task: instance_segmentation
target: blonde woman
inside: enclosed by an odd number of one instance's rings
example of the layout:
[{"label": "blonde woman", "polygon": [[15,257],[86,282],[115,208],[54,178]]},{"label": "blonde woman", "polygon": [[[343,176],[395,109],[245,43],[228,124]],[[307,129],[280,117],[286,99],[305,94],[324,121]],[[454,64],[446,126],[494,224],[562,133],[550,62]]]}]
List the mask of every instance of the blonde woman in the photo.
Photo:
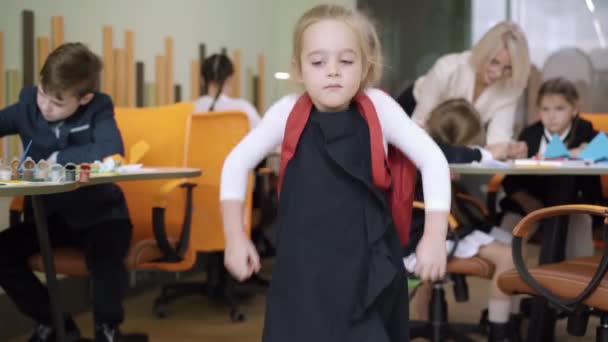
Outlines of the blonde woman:
[{"label": "blonde woman", "polygon": [[444,101],[456,98],[463,98],[471,102],[480,114],[481,121],[486,130],[485,144],[508,143],[513,135],[513,127],[517,102],[527,83],[530,66],[528,46],[524,33],[517,24],[510,22],[501,22],[489,30],[470,51],[445,55],[438,60],[427,74],[417,79],[414,85],[407,90],[400,96],[399,101],[406,111],[411,114],[414,120],[422,126],[426,126],[431,110]]}]

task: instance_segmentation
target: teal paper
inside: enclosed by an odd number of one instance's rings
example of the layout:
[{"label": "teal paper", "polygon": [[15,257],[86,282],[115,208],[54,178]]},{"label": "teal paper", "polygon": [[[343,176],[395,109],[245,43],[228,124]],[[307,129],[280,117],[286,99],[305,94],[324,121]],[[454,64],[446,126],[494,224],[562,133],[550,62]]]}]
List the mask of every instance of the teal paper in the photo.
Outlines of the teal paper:
[{"label": "teal paper", "polygon": [[579,155],[578,158],[585,160],[591,160],[595,162],[604,160],[608,160],[608,138],[604,132],[599,132],[594,138],[584,149]]},{"label": "teal paper", "polygon": [[546,158],[555,158],[570,157],[569,151],[561,139],[558,134],[554,134],[551,140],[548,144],[545,151],[544,156]]}]

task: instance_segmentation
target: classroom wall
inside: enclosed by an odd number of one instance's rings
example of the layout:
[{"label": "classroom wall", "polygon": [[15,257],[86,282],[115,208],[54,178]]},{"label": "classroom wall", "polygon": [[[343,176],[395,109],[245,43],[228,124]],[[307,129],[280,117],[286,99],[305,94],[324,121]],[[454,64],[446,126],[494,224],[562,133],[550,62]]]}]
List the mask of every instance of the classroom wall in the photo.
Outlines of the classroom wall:
[{"label": "classroom wall", "polygon": [[248,69],[255,74],[257,67],[257,54],[266,55],[266,97],[264,102],[268,105],[282,93],[273,76],[276,71],[288,70],[291,50],[291,34],[294,23],[303,11],[316,4],[332,2],[355,8],[356,0],[336,0],[332,1],[310,0],[172,0],[108,0],[100,1],[56,0],[50,1],[28,0],[3,0],[0,18],[0,32],[4,32],[5,69],[21,69],[21,12],[26,9],[35,11],[35,36],[50,36],[50,20],[53,15],[64,16],[65,41],[84,41],[99,55],[102,51],[102,26],[109,25],[114,26],[114,46],[122,47],[124,43],[124,30],[133,30],[135,34],[135,59],[145,62],[146,80],[154,81],[154,55],[163,53],[165,36],[170,36],[174,39],[175,82],[183,86],[183,98],[190,99],[190,61],[198,56],[198,43],[206,43],[208,53],[219,52],[221,47],[227,47],[229,51],[236,48],[241,49],[242,67],[241,88],[244,95],[251,94],[251,85],[246,76]]},{"label": "classroom wall", "polygon": [[[356,7],[356,0],[195,0],[106,0],[102,1],[84,0],[2,0],[0,15],[0,30],[4,37],[4,69],[22,69],[22,10],[34,11],[35,36],[51,36],[51,16],[64,16],[64,36],[66,41],[81,41],[87,43],[96,54],[102,54],[102,28],[107,25],[114,26],[114,47],[124,47],[124,30],[133,30],[135,35],[135,61],[144,61],[146,81],[154,81],[154,69],[155,55],[164,53],[164,37],[173,37],[175,83],[183,85],[182,99],[190,99],[190,61],[198,57],[198,43],[206,43],[208,53],[219,52],[221,47],[227,47],[229,51],[240,48],[242,65],[241,84],[241,95],[251,98],[253,92],[252,85],[247,76],[257,72],[257,55],[262,54],[266,56],[265,89],[265,108],[281,96],[293,89],[288,81],[276,81],[273,76],[276,71],[289,71],[291,55],[291,36],[293,27],[298,17],[307,9],[319,3],[337,3],[352,8]],[[0,198],[0,228],[8,224],[8,204],[10,199]]]}]

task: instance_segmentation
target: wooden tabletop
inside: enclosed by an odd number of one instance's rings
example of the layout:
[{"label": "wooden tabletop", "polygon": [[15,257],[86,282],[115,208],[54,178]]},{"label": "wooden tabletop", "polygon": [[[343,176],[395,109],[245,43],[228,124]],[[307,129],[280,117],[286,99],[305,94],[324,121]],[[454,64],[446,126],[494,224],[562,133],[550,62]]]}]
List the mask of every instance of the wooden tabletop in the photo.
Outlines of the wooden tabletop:
[{"label": "wooden tabletop", "polygon": [[199,168],[162,167],[145,167],[140,169],[123,173],[98,174],[94,174],[86,184],[98,184],[111,183],[125,181],[144,180],[163,179],[190,178],[199,176],[203,173]]},{"label": "wooden tabletop", "polygon": [[462,174],[492,175],[493,174],[524,175],[608,175],[608,163],[602,163],[585,165],[581,163],[565,163],[559,166],[543,165],[516,165],[512,163],[506,163],[506,166],[474,164],[466,163],[468,164],[450,164],[450,170],[457,173]]},{"label": "wooden tabletop", "polygon": [[0,181],[0,197],[6,197],[26,195],[44,195],[65,192],[74,190],[81,186],[110,183],[125,181],[164,179],[188,178],[200,176],[202,173],[200,169],[194,168],[160,167],[148,167],[124,173],[95,174],[90,178],[89,182],[84,183],[76,182],[39,182],[17,181]]},{"label": "wooden tabletop", "polygon": [[59,183],[53,182],[29,182],[7,181],[0,181],[0,197],[8,197],[26,195],[41,195],[65,192],[74,190],[78,187],[78,183],[74,182],[63,182]]}]

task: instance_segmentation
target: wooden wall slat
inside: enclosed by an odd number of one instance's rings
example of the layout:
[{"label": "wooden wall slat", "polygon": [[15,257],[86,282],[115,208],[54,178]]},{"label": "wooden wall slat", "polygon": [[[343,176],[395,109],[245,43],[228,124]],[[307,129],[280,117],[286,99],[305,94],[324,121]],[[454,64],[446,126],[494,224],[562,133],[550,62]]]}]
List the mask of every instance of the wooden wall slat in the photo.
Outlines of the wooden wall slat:
[{"label": "wooden wall slat", "polygon": [[182,89],[181,85],[177,84],[175,85],[174,86],[174,102],[177,103],[182,101]]},{"label": "wooden wall slat", "polygon": [[39,74],[50,52],[50,39],[47,37],[38,37],[37,40],[37,69],[36,69],[38,73]]},{"label": "wooden wall slat", "polygon": [[136,91],[135,76],[134,49],[135,41],[134,32],[128,29],[125,33],[125,70],[126,86],[126,96],[125,105],[129,107],[136,107]]},{"label": "wooden wall slat", "polygon": [[258,55],[258,68],[257,91],[257,104],[258,112],[263,113],[265,109],[265,72],[266,74],[265,65],[265,59],[264,55]]},{"label": "wooden wall slat", "polygon": [[24,10],[22,13],[22,59],[23,86],[34,86],[35,61],[34,50],[35,46],[34,29],[34,12],[29,10]]},{"label": "wooden wall slat", "polygon": [[114,48],[114,79],[115,83],[114,88],[114,97],[113,99],[116,106],[122,107],[126,105],[126,90],[125,67],[125,54],[124,50],[119,48]]},{"label": "wooden wall slat", "polygon": [[152,82],[147,82],[145,83],[144,102],[144,106],[148,107],[158,105],[155,103],[156,97],[156,84]]},{"label": "wooden wall slat", "polygon": [[4,58],[4,37],[3,32],[0,32],[0,108],[4,108],[7,104],[5,96],[5,81]]},{"label": "wooden wall slat", "polygon": [[52,45],[52,49],[55,49],[64,43],[64,18],[61,16],[53,16],[51,19]]},{"label": "wooden wall slat", "polygon": [[232,82],[232,96],[236,98],[241,98],[241,51],[237,49],[233,51],[232,57],[232,61],[234,66],[234,74]]},{"label": "wooden wall slat", "polygon": [[145,84],[144,63],[140,61],[136,63],[136,107],[144,107],[145,103]]},{"label": "wooden wall slat", "polygon": [[155,105],[160,106],[166,104],[165,96],[166,92],[165,89],[166,80],[165,69],[166,71],[165,64],[165,57],[161,55],[157,55],[155,58],[155,80],[156,88]]},{"label": "wooden wall slat", "polygon": [[174,43],[172,37],[166,37],[164,42],[164,46],[165,54],[164,52],[165,64],[165,83],[164,87],[165,95],[165,103],[174,103],[174,58],[173,49]]},{"label": "wooden wall slat", "polygon": [[[199,71],[200,69],[200,67],[207,56],[206,50],[206,46],[204,43],[200,43],[202,44],[199,44]],[[201,86],[199,86],[197,94],[199,95],[196,97],[199,97],[203,95],[203,87]],[[199,73],[199,78],[200,76],[200,72]],[[199,80],[199,85],[200,85],[200,81]]]},{"label": "wooden wall slat", "polygon": [[[5,95],[5,82],[4,59],[4,37],[3,32],[0,32],[0,108],[4,108],[6,106]],[[4,158],[8,151],[5,146],[6,138],[0,138],[0,158]],[[6,162],[10,162],[5,160],[4,160]]]},{"label": "wooden wall slat", "polygon": [[114,64],[113,62],[114,58],[113,35],[113,28],[110,26],[104,26],[102,31],[103,37],[103,61],[104,65],[103,70],[103,77],[102,90],[107,94],[112,97],[114,97]]},{"label": "wooden wall slat", "polygon": [[[23,77],[21,71],[16,69],[14,70],[7,70],[7,104],[12,104],[18,102],[19,94],[23,86]],[[7,158],[11,158],[16,156],[20,156],[22,149],[21,142],[18,135],[13,135],[6,137],[7,141]]]},{"label": "wooden wall slat", "polygon": [[191,93],[190,91],[191,97],[190,95],[191,100],[195,100],[199,98],[201,93],[201,87],[200,82],[201,78],[200,73],[200,64],[198,59],[191,60],[190,75],[190,87]]}]

